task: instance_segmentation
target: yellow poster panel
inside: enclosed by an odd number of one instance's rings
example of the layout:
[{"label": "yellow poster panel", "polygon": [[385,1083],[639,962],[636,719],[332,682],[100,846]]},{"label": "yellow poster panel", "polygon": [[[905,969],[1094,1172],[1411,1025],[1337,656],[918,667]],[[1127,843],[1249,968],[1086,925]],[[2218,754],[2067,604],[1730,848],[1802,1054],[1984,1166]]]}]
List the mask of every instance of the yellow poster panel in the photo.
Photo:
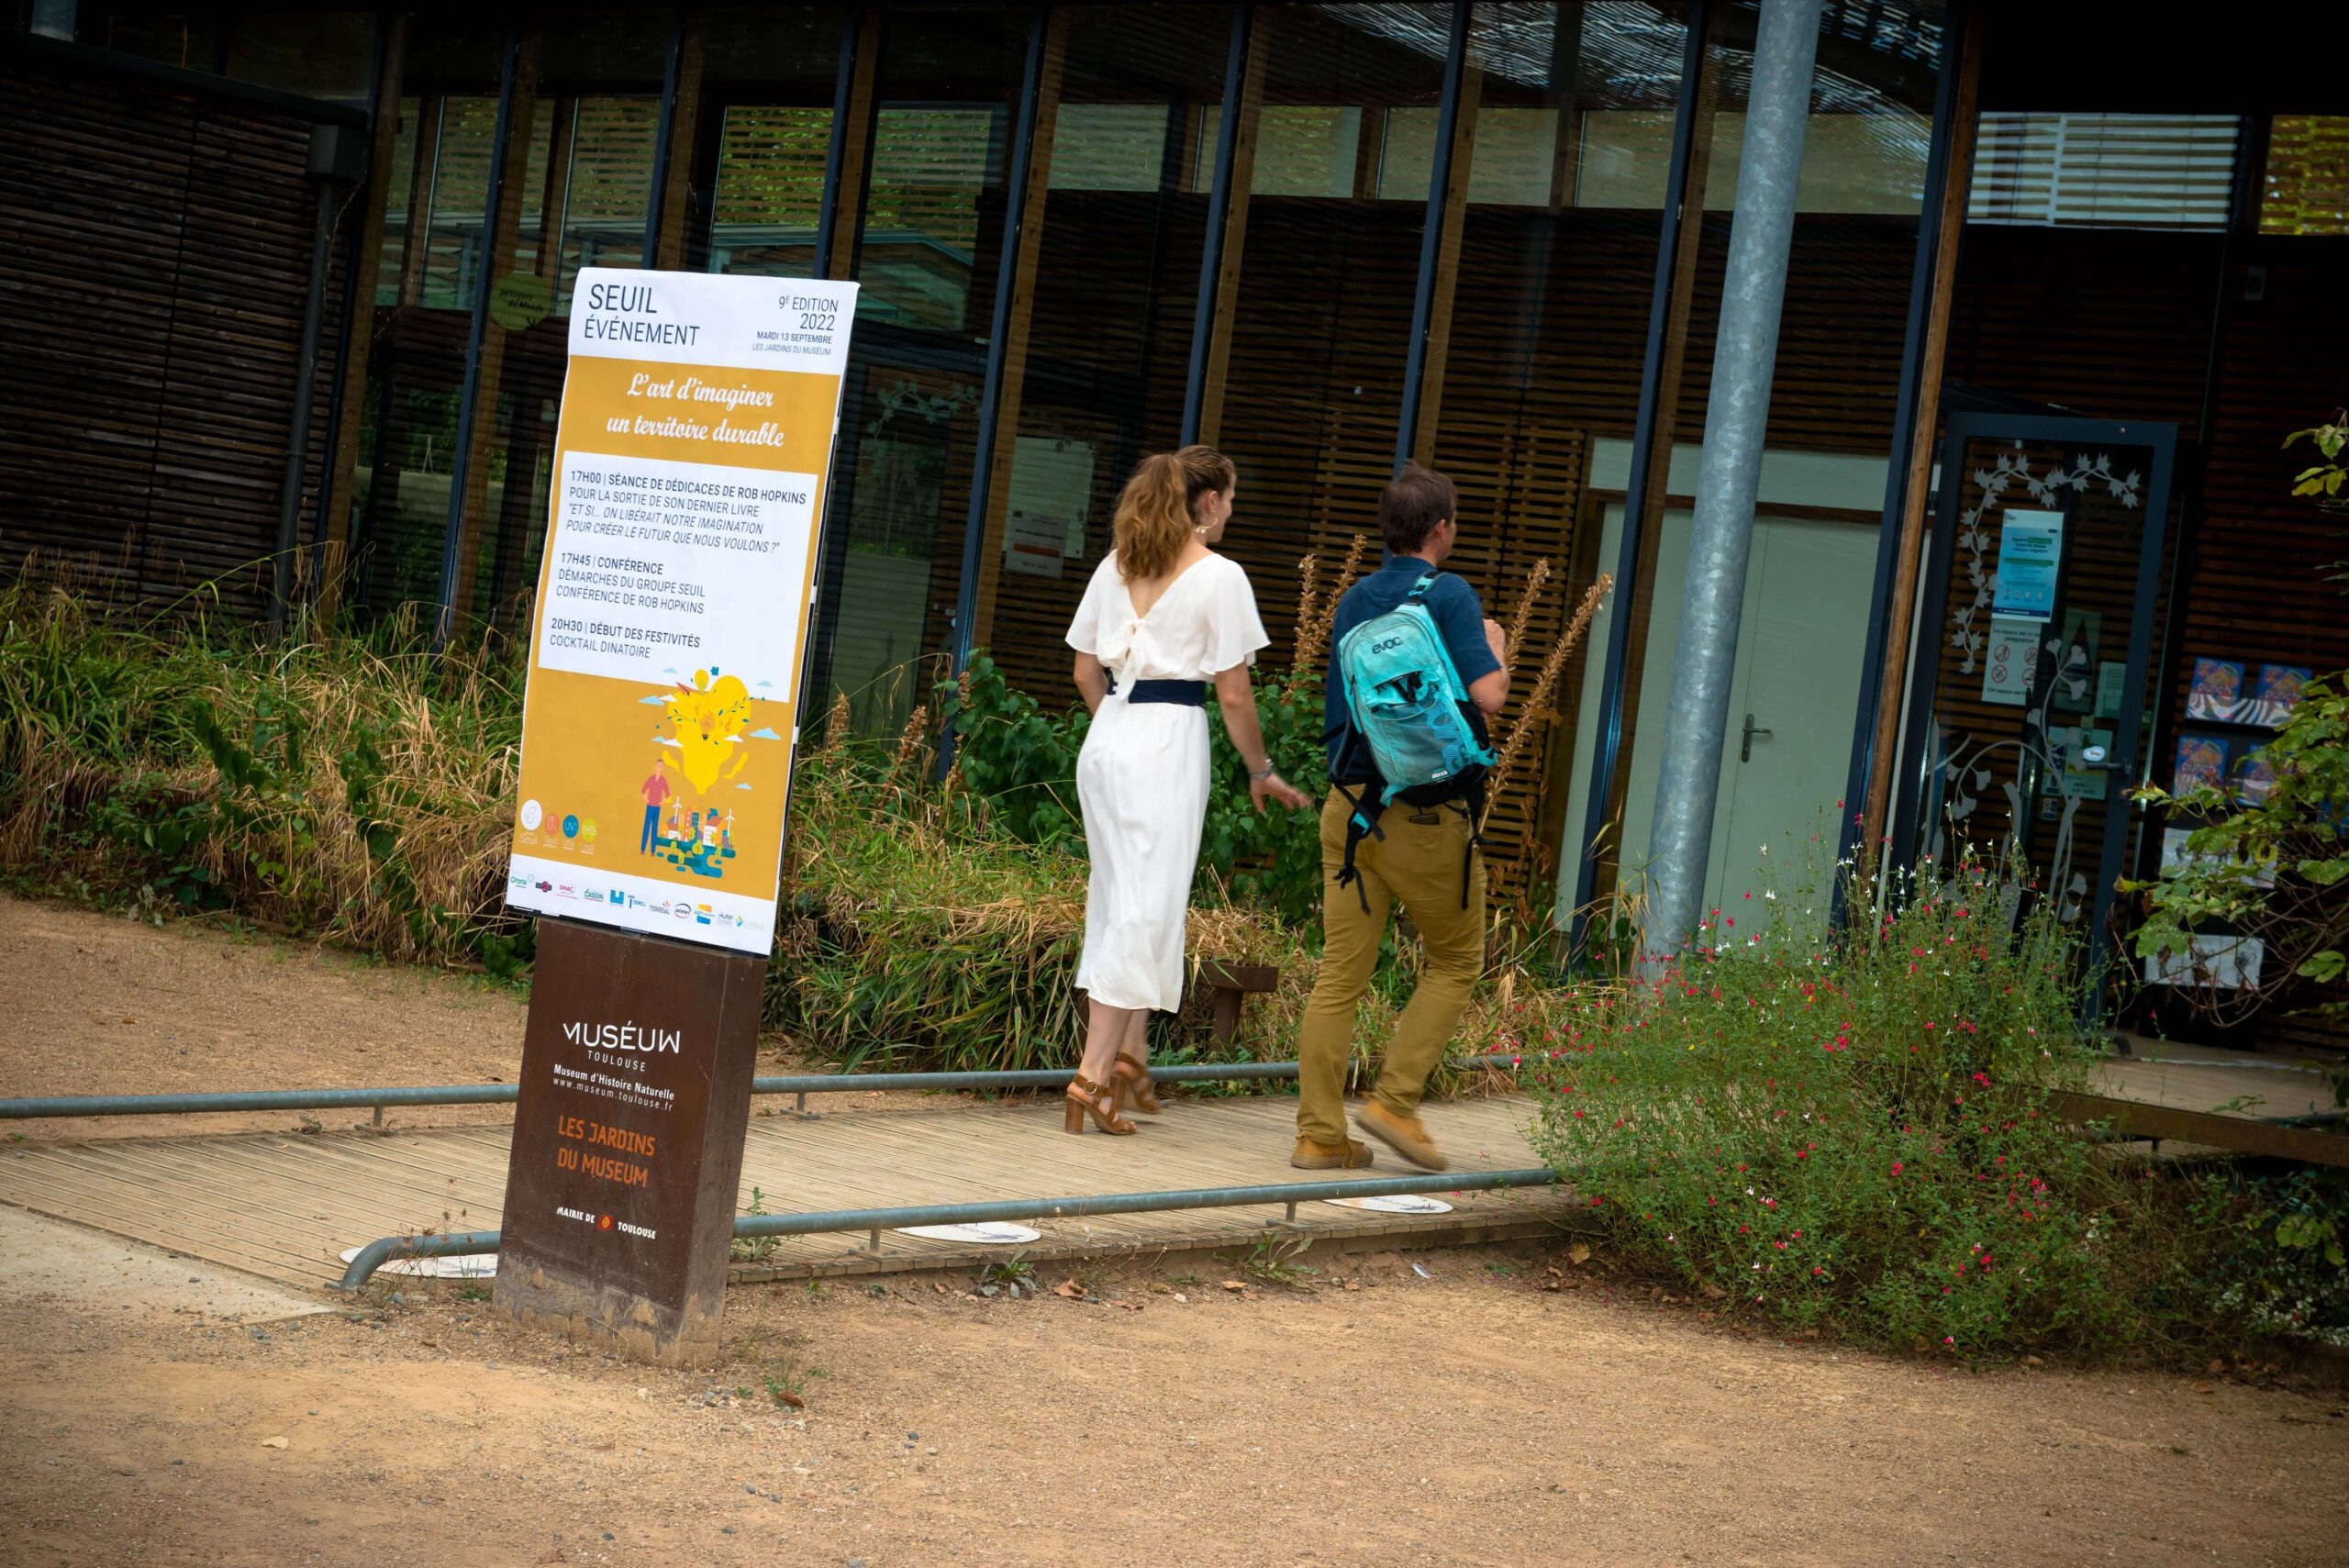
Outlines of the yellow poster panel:
[{"label": "yellow poster panel", "polygon": [[771,948],[807,616],[855,295],[854,284],[587,268],[578,280],[532,635],[507,902],[513,907],[763,953]]}]

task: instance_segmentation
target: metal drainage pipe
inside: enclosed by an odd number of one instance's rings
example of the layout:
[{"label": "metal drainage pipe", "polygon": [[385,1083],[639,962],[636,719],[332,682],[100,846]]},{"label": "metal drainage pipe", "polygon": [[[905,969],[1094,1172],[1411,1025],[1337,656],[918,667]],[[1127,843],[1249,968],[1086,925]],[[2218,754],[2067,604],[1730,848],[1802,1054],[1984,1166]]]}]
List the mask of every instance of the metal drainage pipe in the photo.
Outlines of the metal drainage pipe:
[{"label": "metal drainage pipe", "polygon": [[[195,1093],[173,1095],[62,1096],[0,1100],[0,1119],[13,1119],[510,1103],[518,1098],[516,1084],[491,1084]],[[1065,1085],[1074,1070],[1063,1069],[772,1075],[753,1078],[752,1094],[762,1095],[899,1090],[1049,1088]],[[1230,1062],[1175,1065],[1154,1069],[1152,1078],[1165,1084],[1292,1079],[1298,1073],[1296,1062]],[[1519,1062],[1514,1056],[1485,1056],[1450,1063],[1453,1067],[1513,1068]]]},{"label": "metal drainage pipe", "polygon": [[[769,1237],[866,1230],[877,1232],[907,1226],[974,1223],[1275,1204],[1286,1204],[1292,1219],[1297,1203],[1339,1198],[1521,1188],[1553,1184],[1558,1175],[1547,1167],[1275,1184],[1245,1186],[1005,1200],[782,1215],[738,1216],[733,1222],[734,1237]],[[440,1235],[384,1237],[364,1246],[353,1258],[334,1288],[346,1292],[358,1292],[382,1265],[395,1259],[487,1254],[498,1250],[499,1231],[480,1231]]]}]

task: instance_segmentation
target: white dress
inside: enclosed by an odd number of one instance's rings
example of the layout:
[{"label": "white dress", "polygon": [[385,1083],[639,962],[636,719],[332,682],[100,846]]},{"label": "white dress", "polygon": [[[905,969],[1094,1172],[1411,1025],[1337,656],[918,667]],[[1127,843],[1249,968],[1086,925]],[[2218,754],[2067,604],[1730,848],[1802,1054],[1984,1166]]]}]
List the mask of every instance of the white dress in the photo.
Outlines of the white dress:
[{"label": "white dress", "polygon": [[1097,567],[1066,637],[1071,647],[1098,658],[1117,684],[1094,715],[1077,765],[1078,793],[1091,865],[1085,935],[1076,984],[1091,999],[1121,1008],[1174,1011],[1183,989],[1186,920],[1209,789],[1208,719],[1203,708],[1166,704],[1129,704],[1132,684],[1142,680],[1204,680],[1253,659],[1268,641],[1244,570],[1228,558],[1212,555],[1191,565],[1168,584],[1147,615],[1138,615],[1112,553]]}]

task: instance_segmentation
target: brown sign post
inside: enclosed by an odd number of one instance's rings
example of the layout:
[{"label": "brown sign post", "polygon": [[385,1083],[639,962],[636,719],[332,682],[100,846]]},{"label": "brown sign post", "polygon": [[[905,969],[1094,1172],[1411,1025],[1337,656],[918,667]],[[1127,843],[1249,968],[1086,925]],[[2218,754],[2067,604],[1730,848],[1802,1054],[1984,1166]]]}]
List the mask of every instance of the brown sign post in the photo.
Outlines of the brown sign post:
[{"label": "brown sign post", "polygon": [[753,1071],[765,966],[763,959],[561,920],[541,919],[503,1217],[494,1305],[506,1315],[609,1342],[649,1362],[680,1364],[708,1359],[716,1351]]},{"label": "brown sign post", "polygon": [[497,1309],[662,1363],[701,1362],[717,1354],[767,960],[773,946],[806,643],[856,288],[852,284],[586,267],[577,276],[524,707],[506,906],[540,919],[494,1296]]}]

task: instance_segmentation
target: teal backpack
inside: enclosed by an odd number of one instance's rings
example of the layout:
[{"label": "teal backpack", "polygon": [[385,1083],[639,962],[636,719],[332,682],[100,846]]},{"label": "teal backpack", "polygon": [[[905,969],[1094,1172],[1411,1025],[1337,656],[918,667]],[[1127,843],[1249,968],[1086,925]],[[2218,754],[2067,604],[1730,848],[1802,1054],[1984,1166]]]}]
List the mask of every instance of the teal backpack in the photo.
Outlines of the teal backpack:
[{"label": "teal backpack", "polygon": [[1464,863],[1463,901],[1466,903],[1468,870],[1480,840],[1474,828],[1482,812],[1485,779],[1496,755],[1480,740],[1470,718],[1470,701],[1438,628],[1423,601],[1439,573],[1423,573],[1397,608],[1352,628],[1335,650],[1349,719],[1346,747],[1363,747],[1380,781],[1375,808],[1369,785],[1357,796],[1337,786],[1353,806],[1339,885],[1359,882],[1354,852],[1363,837],[1384,837],[1377,821],[1382,811],[1399,798],[1413,806],[1456,802],[1472,824],[1468,862]]}]

